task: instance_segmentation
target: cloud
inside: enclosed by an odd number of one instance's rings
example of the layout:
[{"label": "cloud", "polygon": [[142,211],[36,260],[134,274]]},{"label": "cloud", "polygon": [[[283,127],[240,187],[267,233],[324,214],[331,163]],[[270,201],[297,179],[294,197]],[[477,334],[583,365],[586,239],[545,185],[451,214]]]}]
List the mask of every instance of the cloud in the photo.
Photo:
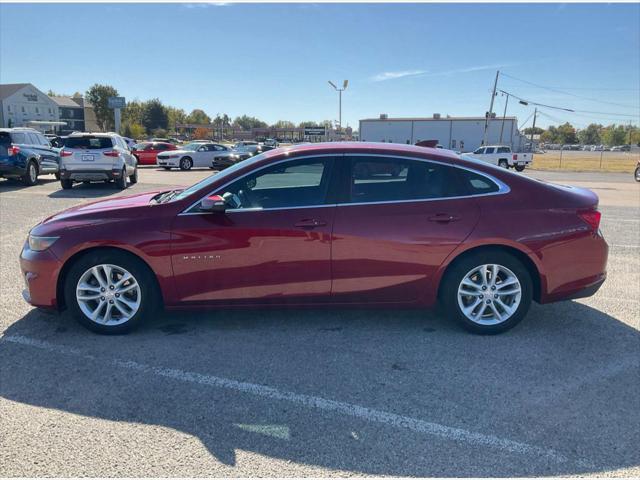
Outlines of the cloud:
[{"label": "cloud", "polygon": [[427,73],[426,71],[422,70],[404,70],[406,71],[384,72],[374,75],[371,79],[372,81],[377,82],[396,79],[406,77],[423,75]]},{"label": "cloud", "polygon": [[436,72],[432,72],[424,70],[412,70],[389,72],[382,72],[371,77],[371,81],[377,82],[397,79],[407,77],[429,77],[444,76],[467,73],[486,70],[491,70],[518,65],[518,63],[504,63],[502,64],[494,64],[471,66]]}]

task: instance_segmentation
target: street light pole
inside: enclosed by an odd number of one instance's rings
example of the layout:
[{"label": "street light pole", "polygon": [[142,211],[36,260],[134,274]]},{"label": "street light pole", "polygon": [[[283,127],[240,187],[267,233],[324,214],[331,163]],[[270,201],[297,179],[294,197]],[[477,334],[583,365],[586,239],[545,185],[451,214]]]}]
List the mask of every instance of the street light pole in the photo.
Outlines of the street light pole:
[{"label": "street light pole", "polygon": [[509,94],[505,92],[502,93],[506,94],[506,98],[501,127],[499,144],[502,144],[504,127],[507,109],[507,107],[509,99]]},{"label": "street light pole", "polygon": [[339,94],[339,121],[338,119],[339,127],[339,131],[342,132],[341,121],[342,101],[341,100],[342,92],[347,89],[348,84],[348,80],[344,80],[342,88],[338,88],[332,81],[328,81],[328,82]]}]

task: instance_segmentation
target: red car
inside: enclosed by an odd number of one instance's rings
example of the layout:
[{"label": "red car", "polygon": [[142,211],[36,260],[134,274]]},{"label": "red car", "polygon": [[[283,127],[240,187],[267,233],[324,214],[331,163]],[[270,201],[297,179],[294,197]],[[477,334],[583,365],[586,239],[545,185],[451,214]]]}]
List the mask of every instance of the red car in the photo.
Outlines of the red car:
[{"label": "red car", "polygon": [[[160,307],[170,309],[195,307],[370,305],[393,307],[430,307],[440,300],[449,316],[477,333],[498,333],[515,325],[526,315],[532,300],[542,303],[593,295],[605,281],[608,247],[599,230],[598,197],[589,190],[546,183],[441,149],[374,143],[327,143],[272,150],[234,165],[186,189],[145,193],[82,205],[54,215],[32,229],[19,259],[26,284],[25,299],[34,306],[71,310],[83,325],[100,333],[119,333],[130,330]],[[364,164],[371,173],[364,178],[356,174]]]},{"label": "red car", "polygon": [[176,150],[177,146],[171,143],[165,142],[142,142],[133,146],[132,152],[137,159],[139,165],[157,165],[157,154],[165,151]]}]

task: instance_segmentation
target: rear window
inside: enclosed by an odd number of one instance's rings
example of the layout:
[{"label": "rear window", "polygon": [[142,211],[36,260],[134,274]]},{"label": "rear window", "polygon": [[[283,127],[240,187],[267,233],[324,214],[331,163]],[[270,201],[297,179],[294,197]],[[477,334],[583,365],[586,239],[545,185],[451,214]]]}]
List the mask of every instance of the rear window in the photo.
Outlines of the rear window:
[{"label": "rear window", "polygon": [[11,138],[8,132],[0,132],[0,145],[7,146],[10,144],[11,144]]},{"label": "rear window", "polygon": [[111,138],[107,137],[81,136],[83,137],[69,137],[64,141],[64,146],[68,148],[95,149],[105,149],[112,148],[113,144]]},{"label": "rear window", "polygon": [[496,192],[499,190],[499,186],[495,182],[484,176],[474,172],[460,169],[459,171],[462,181],[469,193],[473,195],[478,194],[483,194]]}]

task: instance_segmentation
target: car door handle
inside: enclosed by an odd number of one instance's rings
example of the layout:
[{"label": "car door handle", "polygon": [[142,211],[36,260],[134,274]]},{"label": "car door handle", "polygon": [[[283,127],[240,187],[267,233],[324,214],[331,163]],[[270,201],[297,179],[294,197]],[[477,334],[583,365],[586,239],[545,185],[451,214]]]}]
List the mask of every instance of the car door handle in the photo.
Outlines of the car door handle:
[{"label": "car door handle", "polygon": [[312,229],[318,227],[327,225],[326,224],[326,222],[321,220],[313,219],[303,219],[296,223],[295,222],[295,227],[299,228]]},{"label": "car door handle", "polygon": [[451,222],[460,220],[460,217],[458,216],[445,213],[439,213],[428,217],[428,220],[432,222],[443,223],[449,223]]}]

